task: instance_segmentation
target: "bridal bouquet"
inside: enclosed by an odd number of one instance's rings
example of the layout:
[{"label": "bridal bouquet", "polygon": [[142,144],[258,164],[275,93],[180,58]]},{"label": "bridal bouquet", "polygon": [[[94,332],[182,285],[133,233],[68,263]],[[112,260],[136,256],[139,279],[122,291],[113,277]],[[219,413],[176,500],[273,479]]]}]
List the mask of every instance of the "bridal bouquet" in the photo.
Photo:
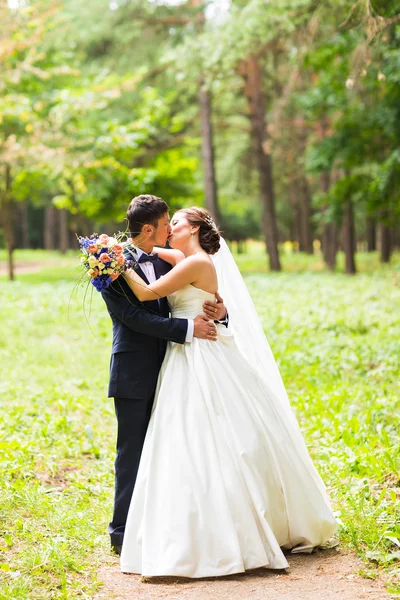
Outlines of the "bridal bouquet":
[{"label": "bridal bouquet", "polygon": [[123,248],[124,244],[120,243],[116,237],[103,234],[100,235],[94,234],[89,237],[77,237],[81,252],[80,257],[83,268],[91,279],[91,283],[99,292],[105,289],[123,273],[132,266],[130,261],[126,260],[123,254]]}]

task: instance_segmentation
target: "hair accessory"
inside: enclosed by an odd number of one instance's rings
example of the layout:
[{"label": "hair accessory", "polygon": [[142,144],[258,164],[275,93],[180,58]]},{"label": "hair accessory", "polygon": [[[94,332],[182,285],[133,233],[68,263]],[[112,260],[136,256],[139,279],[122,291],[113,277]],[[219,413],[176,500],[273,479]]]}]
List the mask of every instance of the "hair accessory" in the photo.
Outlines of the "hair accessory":
[{"label": "hair accessory", "polygon": [[211,217],[207,215],[205,218],[205,220],[209,225],[215,229],[217,229],[217,227],[215,223]]}]

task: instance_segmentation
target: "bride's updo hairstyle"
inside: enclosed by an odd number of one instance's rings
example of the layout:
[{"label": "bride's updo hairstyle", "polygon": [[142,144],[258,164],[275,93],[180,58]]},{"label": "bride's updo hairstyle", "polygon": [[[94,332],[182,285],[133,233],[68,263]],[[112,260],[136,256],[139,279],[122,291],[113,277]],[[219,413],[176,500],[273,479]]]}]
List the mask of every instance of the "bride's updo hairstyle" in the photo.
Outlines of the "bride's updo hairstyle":
[{"label": "bride's updo hairstyle", "polygon": [[200,245],[204,251],[211,255],[215,254],[220,248],[220,233],[210,214],[204,209],[196,207],[190,207],[192,208],[182,209],[179,212],[183,213],[190,224],[195,227],[199,226],[199,241]]}]

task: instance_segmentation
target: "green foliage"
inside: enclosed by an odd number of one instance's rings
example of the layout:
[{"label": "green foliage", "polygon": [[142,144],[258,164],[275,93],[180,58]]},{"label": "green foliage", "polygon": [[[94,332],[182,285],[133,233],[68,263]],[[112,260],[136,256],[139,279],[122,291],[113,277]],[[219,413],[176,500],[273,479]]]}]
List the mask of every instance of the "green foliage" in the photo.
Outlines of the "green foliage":
[{"label": "green foliage", "polygon": [[237,242],[245,241],[250,238],[255,239],[261,235],[261,231],[260,224],[261,216],[255,207],[249,207],[247,203],[232,203],[229,209],[224,211],[222,221],[220,228],[224,237],[228,240],[233,240]]},{"label": "green foliage", "polygon": [[374,11],[379,15],[383,17],[393,17],[400,13],[400,4],[399,0],[371,0],[371,5]]},{"label": "green foliage", "polygon": [[366,214],[376,215],[382,222],[392,224],[397,222],[400,211],[400,198],[398,192],[399,171],[398,160],[400,144],[398,121],[400,99],[398,81],[398,68],[400,57],[397,40],[399,35],[399,26],[393,25],[379,37],[379,45],[368,47],[363,46],[362,35],[355,30],[335,32],[327,39],[320,39],[319,44],[308,53],[305,64],[318,74],[315,85],[299,98],[300,106],[306,110],[310,119],[316,116],[325,119],[327,131],[326,136],[314,136],[308,146],[306,166],[309,172],[316,174],[333,171],[335,182],[328,194],[316,196],[316,205],[334,206],[333,210],[325,211],[324,219],[329,215],[337,222],[340,215],[339,208],[348,198],[364,207]]},{"label": "green foliage", "polygon": [[[375,221],[397,227],[399,212],[400,69],[398,0],[356,2],[349,0],[328,3],[312,0],[281,0],[274,2],[237,0],[221,7],[218,1],[176,3],[147,1],[67,0],[62,4],[41,0],[33,4],[23,3],[14,11],[4,2],[0,10],[6,42],[2,51],[0,94],[0,167],[12,164],[12,184],[8,200],[24,201],[44,209],[51,202],[70,211],[70,225],[90,221],[105,227],[112,221],[120,221],[131,197],[141,192],[151,192],[165,197],[171,207],[203,202],[201,162],[201,134],[198,93],[200,77],[205,80],[212,97],[216,174],[222,223],[231,238],[259,235],[258,176],[252,149],[241,65],[254,53],[261,67],[267,126],[265,152],[271,152],[280,240],[299,236],[299,207],[304,199],[304,183],[313,199],[312,233],[320,239],[323,225],[331,220],[341,224],[343,203],[351,199],[361,223],[357,228],[358,238],[363,237],[365,217],[371,215]],[[331,176],[332,190],[321,189],[321,174]],[[5,178],[0,178],[0,192]]]}]

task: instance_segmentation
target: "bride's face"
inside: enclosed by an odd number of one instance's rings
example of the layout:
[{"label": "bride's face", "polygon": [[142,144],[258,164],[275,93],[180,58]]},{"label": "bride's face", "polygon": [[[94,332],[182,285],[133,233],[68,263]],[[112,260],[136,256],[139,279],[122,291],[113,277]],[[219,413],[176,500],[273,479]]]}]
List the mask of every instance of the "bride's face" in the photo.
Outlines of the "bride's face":
[{"label": "bride's face", "polygon": [[168,240],[172,248],[180,249],[186,246],[188,241],[191,237],[192,227],[186,218],[184,212],[177,212],[173,217],[170,224],[171,226],[171,233]]}]

